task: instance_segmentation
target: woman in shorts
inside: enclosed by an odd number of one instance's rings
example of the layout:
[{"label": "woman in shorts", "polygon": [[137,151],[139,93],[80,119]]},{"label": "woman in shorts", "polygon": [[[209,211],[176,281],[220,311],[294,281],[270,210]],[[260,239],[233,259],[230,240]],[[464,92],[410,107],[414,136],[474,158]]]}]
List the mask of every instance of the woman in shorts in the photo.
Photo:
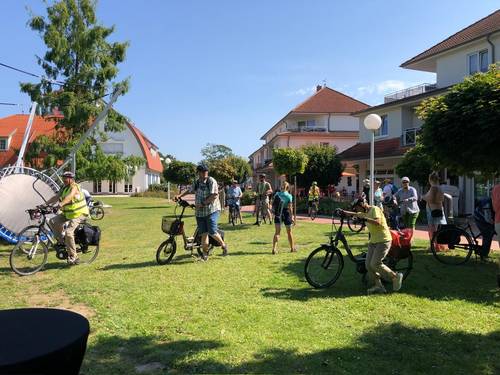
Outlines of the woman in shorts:
[{"label": "woman in shorts", "polygon": [[275,194],[273,202],[275,233],[273,239],[273,245],[272,254],[277,254],[277,243],[278,243],[281,230],[281,225],[284,224],[286,229],[291,252],[295,252],[296,250],[292,233],[293,215],[293,206],[292,204],[293,198],[289,191],[289,182],[283,181],[281,185],[281,190]]}]

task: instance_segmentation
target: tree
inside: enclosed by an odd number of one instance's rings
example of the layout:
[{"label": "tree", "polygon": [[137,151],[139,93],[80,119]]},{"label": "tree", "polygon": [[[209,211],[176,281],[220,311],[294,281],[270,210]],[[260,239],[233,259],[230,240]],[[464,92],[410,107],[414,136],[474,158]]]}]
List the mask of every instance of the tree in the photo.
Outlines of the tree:
[{"label": "tree", "polygon": [[420,186],[425,187],[428,183],[428,177],[431,172],[438,169],[437,165],[433,163],[426,151],[420,140],[420,137],[417,137],[416,145],[405,153],[402,160],[396,165],[395,170],[399,176],[407,176],[412,180],[417,181]]},{"label": "tree", "polygon": [[303,151],[299,149],[287,148],[274,148],[273,151],[273,162],[274,168],[277,173],[281,175],[286,175],[289,177],[300,174],[304,173],[304,172],[309,160],[307,155]]},{"label": "tree", "polygon": [[207,145],[201,149],[201,153],[203,157],[205,162],[209,163],[214,161],[223,159],[234,155],[231,148],[227,146],[219,144],[215,144],[207,143]]},{"label": "tree", "polygon": [[308,159],[307,167],[303,173],[297,175],[298,185],[301,186],[309,186],[313,181],[317,181],[318,185],[324,187],[330,184],[336,185],[340,181],[344,167],[336,153],[336,148],[317,145],[310,145],[302,148],[303,152],[307,155]]},{"label": "tree", "polygon": [[[64,116],[55,118],[59,126],[65,128],[72,138],[85,132],[89,124],[103,108],[96,99],[103,97],[111,87],[121,86],[125,93],[128,85],[127,81],[113,82],[118,73],[117,64],[124,61],[128,43],[111,42],[107,40],[114,31],[114,27],[105,27],[98,23],[95,12],[96,2],[91,0],[58,0],[47,8],[47,18],[40,16],[33,16],[29,22],[31,29],[38,32],[47,46],[47,50],[43,57],[37,57],[38,64],[44,69],[47,78],[37,84],[29,83],[21,83],[21,91],[28,93],[33,100],[39,103],[44,113],[49,113],[56,107]],[[106,129],[122,130],[125,119],[115,111],[109,111]]]},{"label": "tree", "polygon": [[492,65],[487,73],[479,73],[467,78],[463,82],[456,85],[445,95],[428,99],[422,102],[417,109],[418,116],[424,121],[421,138],[424,152],[433,163],[439,164],[460,174],[471,174],[477,171],[489,175],[500,171],[500,153],[497,148],[500,143],[500,132],[498,128],[500,121],[500,72],[498,66]]},{"label": "tree", "polygon": [[209,174],[214,178],[220,183],[229,184],[234,179],[237,172],[236,168],[231,164],[229,158],[225,158],[223,159],[215,160],[209,163]]},{"label": "tree", "polygon": [[232,178],[236,179],[240,183],[246,182],[247,178],[252,176],[252,169],[247,159],[239,156],[231,156],[226,158],[227,162],[233,167],[235,171]]},{"label": "tree", "polygon": [[164,176],[167,181],[177,184],[181,184],[186,185],[190,183],[195,179],[196,171],[196,165],[190,162],[185,162],[177,160],[173,160],[169,167],[164,170]]}]

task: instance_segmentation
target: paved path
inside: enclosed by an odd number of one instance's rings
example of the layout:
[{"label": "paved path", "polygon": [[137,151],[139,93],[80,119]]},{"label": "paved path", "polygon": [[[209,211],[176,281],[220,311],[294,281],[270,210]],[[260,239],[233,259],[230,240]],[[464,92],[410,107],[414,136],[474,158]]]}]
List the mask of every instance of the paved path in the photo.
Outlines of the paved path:
[{"label": "paved path", "polygon": [[[302,215],[297,215],[297,221],[305,221],[312,222],[318,224],[331,224],[331,218],[326,216],[317,217],[313,222],[307,215],[300,214]],[[418,239],[425,240],[429,240],[429,238],[426,226],[418,226],[414,232],[414,237]],[[253,213],[254,209],[254,205],[247,206],[242,206],[242,212]],[[496,251],[500,250],[499,243],[494,239],[493,243],[492,241],[491,249]],[[340,223],[337,219],[335,223]],[[481,239],[478,240],[481,242]]]}]

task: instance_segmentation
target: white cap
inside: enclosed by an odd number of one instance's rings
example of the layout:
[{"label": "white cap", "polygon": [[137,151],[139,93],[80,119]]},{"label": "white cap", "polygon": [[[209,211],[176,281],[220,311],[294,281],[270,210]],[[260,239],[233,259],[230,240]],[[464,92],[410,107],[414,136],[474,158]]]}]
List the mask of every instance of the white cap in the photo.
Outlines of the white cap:
[{"label": "white cap", "polygon": [[410,179],[407,177],[403,177],[402,180],[402,182],[406,182],[404,181],[410,182]]}]

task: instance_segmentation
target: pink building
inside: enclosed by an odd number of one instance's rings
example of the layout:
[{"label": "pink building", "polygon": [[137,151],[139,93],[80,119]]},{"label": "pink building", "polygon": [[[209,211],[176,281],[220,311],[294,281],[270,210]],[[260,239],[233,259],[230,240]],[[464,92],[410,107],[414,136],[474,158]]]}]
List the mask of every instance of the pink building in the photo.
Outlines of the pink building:
[{"label": "pink building", "polygon": [[[327,87],[317,86],[316,93],[293,109],[268,130],[261,138],[264,142],[263,146],[250,155],[250,160],[255,176],[261,173],[265,173],[269,176],[268,180],[276,187],[279,183],[279,177],[274,172],[272,162],[272,149],[287,147],[298,148],[306,145],[317,144],[336,148],[339,153],[353,146],[358,142],[359,134],[359,120],[351,114],[369,108],[367,104]],[[356,189],[357,179],[356,170],[348,170],[337,188],[341,191],[344,186],[349,193]]]}]

